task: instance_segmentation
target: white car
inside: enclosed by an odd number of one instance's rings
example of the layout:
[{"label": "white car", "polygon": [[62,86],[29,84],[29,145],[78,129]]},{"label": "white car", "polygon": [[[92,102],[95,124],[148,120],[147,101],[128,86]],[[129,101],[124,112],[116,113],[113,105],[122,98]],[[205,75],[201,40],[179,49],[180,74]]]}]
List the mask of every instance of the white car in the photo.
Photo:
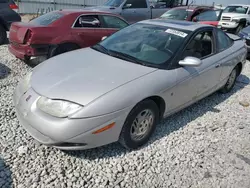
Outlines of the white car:
[{"label": "white car", "polygon": [[226,7],[223,11],[219,25],[220,25],[223,30],[232,31],[233,31],[233,33],[237,34],[245,27],[249,24],[250,20],[250,5],[233,4]]}]

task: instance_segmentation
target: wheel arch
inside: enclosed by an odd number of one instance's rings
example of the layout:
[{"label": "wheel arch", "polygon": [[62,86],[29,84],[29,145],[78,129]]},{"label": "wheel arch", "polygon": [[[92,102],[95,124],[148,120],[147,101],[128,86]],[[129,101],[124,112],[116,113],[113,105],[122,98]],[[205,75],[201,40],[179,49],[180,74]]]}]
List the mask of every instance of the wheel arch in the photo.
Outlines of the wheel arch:
[{"label": "wheel arch", "polygon": [[136,106],[140,103],[146,100],[153,100],[151,101],[155,102],[159,109],[159,111],[160,115],[159,113],[160,121],[163,117],[166,109],[166,104],[163,98],[159,96],[152,96],[148,97],[142,100],[135,105]]},{"label": "wheel arch", "polygon": [[240,62],[236,65],[237,69],[237,76],[239,76],[241,74],[243,66],[241,62]]}]

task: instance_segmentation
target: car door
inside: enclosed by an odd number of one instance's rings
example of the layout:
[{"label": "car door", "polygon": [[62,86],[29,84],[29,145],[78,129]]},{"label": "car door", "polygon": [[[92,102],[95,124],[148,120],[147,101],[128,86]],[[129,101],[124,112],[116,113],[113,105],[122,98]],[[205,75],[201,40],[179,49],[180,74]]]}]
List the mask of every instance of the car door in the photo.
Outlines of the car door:
[{"label": "car door", "polygon": [[[81,45],[81,47],[88,47],[96,44],[96,43],[100,42],[102,37],[100,36],[100,32],[103,30],[100,30],[102,26],[99,18],[98,15],[92,14],[94,15],[82,15],[77,18],[72,28],[71,33],[77,42],[77,43]],[[106,34],[102,35],[105,36],[105,35]]]},{"label": "car door", "polygon": [[127,23],[123,20],[116,16],[110,15],[100,15],[100,19],[103,24],[102,24],[104,29],[105,27],[105,29],[104,33],[105,32],[104,36],[109,36],[114,33],[128,26],[129,24]]},{"label": "car door", "polygon": [[121,14],[122,17],[131,24],[139,21],[146,20],[151,18],[151,11],[150,7],[147,6],[147,4],[146,0],[126,0],[125,4],[123,6]]},{"label": "car door", "polygon": [[232,50],[233,40],[221,30],[219,29],[215,29],[216,33],[217,51],[217,55],[222,69],[222,73],[220,79],[221,82],[226,80],[231,72],[235,64],[232,57],[234,51]]},{"label": "car door", "polygon": [[170,100],[169,106],[170,110],[174,110],[182,107],[197,100],[202,96],[213,91],[219,83],[220,78],[222,70],[221,69],[219,59],[219,55],[216,55],[215,46],[214,35],[213,28],[208,28],[210,29],[203,30],[199,32],[192,38],[183,51],[178,60],[177,64],[178,64],[179,60],[183,60],[187,57],[195,57],[200,59],[202,64],[197,67],[183,67],[179,66],[175,69],[177,77],[176,82],[176,86],[172,91],[175,98],[172,102]]}]

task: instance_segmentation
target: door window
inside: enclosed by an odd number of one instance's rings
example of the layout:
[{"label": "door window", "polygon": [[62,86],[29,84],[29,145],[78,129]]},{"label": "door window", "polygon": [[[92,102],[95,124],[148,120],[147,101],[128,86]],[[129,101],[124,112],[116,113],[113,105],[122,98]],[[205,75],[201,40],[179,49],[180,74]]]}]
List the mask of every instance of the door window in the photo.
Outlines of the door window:
[{"label": "door window", "polygon": [[128,24],[121,19],[117,17],[112,16],[108,16],[104,15],[106,16],[101,16],[103,17],[104,25],[105,28],[112,28],[121,29],[128,26]]},{"label": "door window", "polygon": [[147,5],[146,0],[127,0],[125,4],[125,6],[129,4],[131,4],[130,8],[147,8]]},{"label": "door window", "polygon": [[227,35],[222,31],[219,29],[217,29],[217,37],[216,35],[217,43],[217,50],[220,52],[230,47],[231,47],[232,43],[233,43],[232,39],[229,38],[228,35]]},{"label": "door window", "polygon": [[188,56],[195,57],[200,59],[204,59],[205,58],[213,53],[213,32],[211,31],[204,31],[206,32],[202,32],[196,35],[187,46],[183,54],[182,59],[183,59]]},{"label": "door window", "polygon": [[101,23],[99,17],[96,15],[83,15],[85,16],[80,16],[76,21],[74,27],[75,28],[97,28],[101,27]]}]

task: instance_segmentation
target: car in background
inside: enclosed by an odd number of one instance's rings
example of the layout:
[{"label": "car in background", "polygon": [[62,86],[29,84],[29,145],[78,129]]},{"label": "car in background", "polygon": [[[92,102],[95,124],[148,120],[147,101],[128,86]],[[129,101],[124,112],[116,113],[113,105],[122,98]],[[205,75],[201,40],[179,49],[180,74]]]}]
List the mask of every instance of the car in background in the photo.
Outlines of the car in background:
[{"label": "car in background", "polygon": [[246,56],[247,50],[244,43],[238,36],[225,34],[222,30],[212,26],[184,21],[154,19],[156,20],[146,20],[129,26],[108,37],[101,42],[91,47],[77,50],[54,57],[39,65],[19,83],[14,93],[13,100],[19,122],[29,134],[41,143],[64,150],[76,150],[94,148],[118,141],[126,148],[135,149],[147,143],[160,121],[164,118],[186,107],[219,90],[224,94],[231,91],[246,62]]},{"label": "car in background", "polygon": [[193,21],[194,18],[200,14],[210,10],[213,10],[214,8],[215,7],[203,6],[179,6],[181,7],[176,7],[169,10],[159,17],[162,19],[167,19],[180,20]]},{"label": "car in background", "polygon": [[250,56],[250,26],[249,26],[245,28],[240,31],[238,35],[240,37],[246,41],[246,45],[248,50],[248,59]]},{"label": "car in background", "polygon": [[[129,24],[131,24],[144,20],[157,18],[161,15],[167,10],[171,7],[175,5],[177,3],[174,1],[168,1],[167,5],[171,6],[167,9],[166,6],[159,6],[154,7],[154,3],[153,5],[150,0],[108,0],[101,6],[96,6],[88,7],[84,8],[84,10],[88,10],[103,11],[108,12],[122,16]],[[166,1],[165,4],[166,5]]]},{"label": "car in background", "polygon": [[9,31],[10,27],[13,22],[20,22],[21,20],[21,18],[19,14],[17,13],[18,7],[13,0],[0,0],[0,45],[6,43],[7,39],[7,32]]},{"label": "car in background", "polygon": [[231,32],[237,35],[241,30],[249,25],[250,21],[250,5],[236,4],[231,4],[233,5],[228,5],[223,11],[219,25],[220,24],[222,27],[222,29],[228,32]]},{"label": "car in background", "polygon": [[43,15],[32,20],[28,23],[13,23],[10,30],[10,38],[9,51],[18,58],[27,61],[32,57],[42,56],[46,56],[49,58],[66,52],[82,48],[91,46],[101,41],[102,37],[108,36],[121,29],[129,25],[124,19],[117,15],[105,12],[77,10],[60,10],[58,11],[54,11]]},{"label": "car in background", "polygon": [[204,24],[212,25],[216,27],[221,28],[220,24],[219,26],[219,21],[220,21],[223,10],[210,10],[205,12],[204,12],[193,18],[194,23],[195,22],[198,22]]}]

